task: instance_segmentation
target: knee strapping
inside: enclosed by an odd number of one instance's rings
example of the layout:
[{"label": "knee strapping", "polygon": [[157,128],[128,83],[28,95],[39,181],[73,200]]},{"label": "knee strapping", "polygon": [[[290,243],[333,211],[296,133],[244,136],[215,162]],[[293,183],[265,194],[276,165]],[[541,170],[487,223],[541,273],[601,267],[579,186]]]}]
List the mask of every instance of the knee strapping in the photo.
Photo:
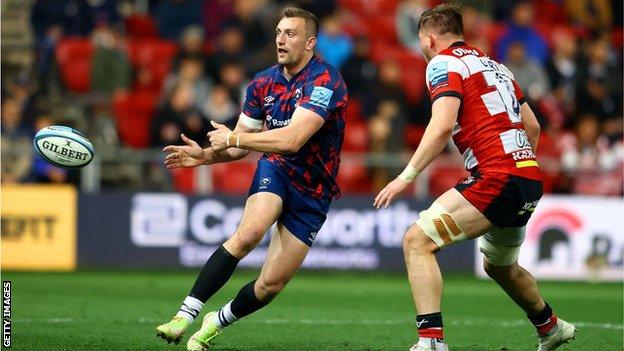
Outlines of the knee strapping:
[{"label": "knee strapping", "polygon": [[515,246],[511,247],[498,245],[489,241],[483,236],[478,239],[478,243],[480,251],[484,254],[485,260],[490,264],[496,266],[508,266],[512,264],[517,261],[520,249],[520,246]]},{"label": "knee strapping", "polygon": [[467,238],[466,234],[461,230],[455,221],[444,207],[438,203],[434,202],[429,209],[420,212],[418,221],[416,223],[424,232],[431,239],[441,248],[455,242],[466,240]]}]

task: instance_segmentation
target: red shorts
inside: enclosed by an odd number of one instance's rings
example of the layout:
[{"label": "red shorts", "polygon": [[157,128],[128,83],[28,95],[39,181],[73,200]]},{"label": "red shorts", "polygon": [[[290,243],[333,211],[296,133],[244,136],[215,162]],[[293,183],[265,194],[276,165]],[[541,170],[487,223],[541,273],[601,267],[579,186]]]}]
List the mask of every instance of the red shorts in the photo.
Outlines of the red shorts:
[{"label": "red shorts", "polygon": [[543,193],[542,181],[525,178],[504,173],[473,171],[470,176],[461,180],[455,187],[459,192],[491,222],[499,228],[512,227],[524,227],[528,221]]}]

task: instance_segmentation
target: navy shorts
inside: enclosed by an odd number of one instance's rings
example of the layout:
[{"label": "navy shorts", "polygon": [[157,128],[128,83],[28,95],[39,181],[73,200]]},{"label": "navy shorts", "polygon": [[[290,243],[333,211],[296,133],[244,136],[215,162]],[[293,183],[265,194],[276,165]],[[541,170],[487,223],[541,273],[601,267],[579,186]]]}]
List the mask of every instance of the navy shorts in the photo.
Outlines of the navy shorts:
[{"label": "navy shorts", "polygon": [[324,198],[318,199],[302,193],[291,185],[288,176],[276,166],[266,160],[262,159],[257,162],[257,167],[249,192],[249,196],[259,192],[270,192],[280,196],[283,202],[283,209],[278,221],[300,240],[308,246],[312,245],[316,236],[326,219],[326,215],[329,209],[331,202],[331,198]]}]

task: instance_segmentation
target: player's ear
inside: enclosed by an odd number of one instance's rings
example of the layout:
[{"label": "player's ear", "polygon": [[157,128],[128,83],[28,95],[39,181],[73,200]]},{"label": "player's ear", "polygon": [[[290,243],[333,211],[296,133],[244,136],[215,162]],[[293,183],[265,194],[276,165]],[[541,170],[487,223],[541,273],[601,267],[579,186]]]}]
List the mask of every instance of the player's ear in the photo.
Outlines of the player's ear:
[{"label": "player's ear", "polygon": [[317,38],[315,37],[309,37],[306,43],[306,49],[309,50],[313,50],[316,45],[317,41]]}]

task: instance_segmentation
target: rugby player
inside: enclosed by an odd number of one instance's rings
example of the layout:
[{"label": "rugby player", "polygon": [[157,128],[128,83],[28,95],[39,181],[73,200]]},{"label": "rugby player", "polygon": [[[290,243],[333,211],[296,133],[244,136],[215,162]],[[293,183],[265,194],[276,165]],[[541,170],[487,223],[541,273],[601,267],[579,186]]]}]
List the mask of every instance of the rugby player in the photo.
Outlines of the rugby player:
[{"label": "rugby player", "polygon": [[[228,281],[240,260],[256,247],[270,227],[277,222],[268,250],[268,255],[258,278],[245,285],[232,300],[220,309],[206,314],[199,330],[187,342],[187,350],[206,350],[225,327],[267,305],[286,285],[301,265],[325,219],[332,200],[340,195],[336,180],[344,134],[347,93],[346,85],[337,70],[313,54],[317,41],[318,21],[314,14],[301,9],[289,7],[283,10],[281,19],[276,28],[277,64],[257,74],[248,87],[242,113],[234,130],[229,130],[226,126],[212,122],[216,129],[208,134],[212,145],[204,150],[194,141],[182,136],[185,146],[165,146],[166,157],[165,163],[168,168],[193,167],[241,159],[252,150],[264,152],[257,165],[240,224],[231,237],[212,254],[198,276],[192,289],[171,321],[156,328],[157,335],[170,342],[179,342],[208,299]],[[261,131],[266,122],[267,131]]]},{"label": "rugby player", "polygon": [[457,6],[444,4],[424,12],[419,21],[419,37],[423,54],[427,62],[426,81],[432,99],[432,116],[421,142],[404,171],[378,194],[373,204],[378,208],[386,206],[418,176],[444,148],[449,136],[463,155],[466,168],[472,174],[435,200],[431,207],[420,213],[418,221],[406,231],[403,242],[404,254],[413,297],[417,313],[416,321],[419,339],[410,351],[448,350],[443,338],[443,327],[441,310],[442,278],[435,253],[446,246],[461,241],[478,238],[478,245],[484,256],[484,269],[528,316],[538,333],[538,351],[553,350],[574,337],[575,327],[556,316],[540,294],[535,279],[517,263],[518,253],[525,234],[520,230],[502,231],[501,228],[519,228],[525,226],[542,195],[542,175],[535,156],[540,128],[535,116],[509,70],[464,42],[462,18]]}]

